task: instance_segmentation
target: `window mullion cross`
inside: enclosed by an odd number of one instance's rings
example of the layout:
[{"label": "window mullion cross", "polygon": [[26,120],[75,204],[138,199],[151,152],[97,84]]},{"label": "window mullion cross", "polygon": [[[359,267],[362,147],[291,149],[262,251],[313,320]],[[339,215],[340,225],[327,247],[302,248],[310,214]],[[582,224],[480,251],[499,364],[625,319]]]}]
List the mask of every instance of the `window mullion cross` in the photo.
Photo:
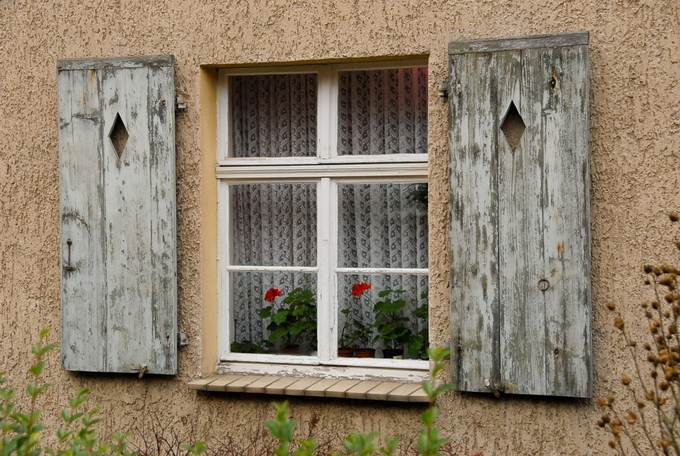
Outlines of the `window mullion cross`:
[{"label": "window mullion cross", "polygon": [[318,266],[317,289],[317,339],[318,357],[321,362],[328,361],[333,358],[334,333],[331,286],[332,280],[331,276],[332,266],[329,251],[334,243],[331,241],[332,209],[331,193],[330,189],[331,185],[330,179],[322,178],[317,185],[317,262]]}]

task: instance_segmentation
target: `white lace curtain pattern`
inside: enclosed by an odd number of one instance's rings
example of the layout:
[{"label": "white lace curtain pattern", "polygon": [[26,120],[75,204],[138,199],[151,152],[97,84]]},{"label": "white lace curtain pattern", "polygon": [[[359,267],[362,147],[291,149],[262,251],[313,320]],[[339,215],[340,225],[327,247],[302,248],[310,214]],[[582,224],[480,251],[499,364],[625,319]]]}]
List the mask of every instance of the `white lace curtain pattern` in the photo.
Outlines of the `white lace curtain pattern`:
[{"label": "white lace curtain pattern", "polygon": [[283,157],[316,156],[317,100],[317,79],[315,74],[294,74],[288,75],[236,76],[230,79],[233,121],[233,151],[235,157]]},{"label": "white lace curtain pattern", "polygon": [[341,72],[339,78],[338,151],[338,155],[367,155],[409,153],[427,153],[427,68],[404,68],[385,70],[351,71]]},{"label": "white lace curtain pattern", "polygon": [[[399,69],[341,72],[339,85],[338,154],[427,153],[427,69]],[[370,267],[427,268],[427,233],[426,184],[339,184],[338,261],[341,267]],[[231,264],[269,266],[316,266],[316,193],[314,184],[248,184],[232,186],[232,213]],[[251,76],[231,77],[232,105],[232,134],[235,157],[316,156],[316,75],[299,75]],[[258,312],[265,304],[263,297],[267,289],[275,286],[286,293],[298,286],[317,288],[314,274],[239,272],[231,274],[232,308],[236,341],[261,343],[268,335]],[[372,320],[372,306],[378,290],[387,286],[408,289],[409,315],[422,300],[418,298],[427,288],[427,276],[373,276],[360,279],[372,283],[375,292],[352,312]],[[351,282],[360,277],[338,277],[340,307],[350,302]],[[415,331],[419,324],[412,317],[412,326]]]}]

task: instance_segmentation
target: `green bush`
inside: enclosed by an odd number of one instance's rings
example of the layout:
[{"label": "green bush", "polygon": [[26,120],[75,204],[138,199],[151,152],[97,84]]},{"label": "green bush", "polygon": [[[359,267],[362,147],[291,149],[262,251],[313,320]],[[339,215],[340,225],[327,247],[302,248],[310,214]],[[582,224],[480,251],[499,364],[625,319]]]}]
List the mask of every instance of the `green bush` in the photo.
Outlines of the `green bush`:
[{"label": "green bush", "polygon": [[[46,392],[48,385],[40,381],[45,365],[45,356],[56,347],[47,342],[48,331],[44,330],[40,333],[38,343],[32,347],[34,361],[28,372],[31,379],[26,389],[28,409],[24,410],[16,403],[16,391],[6,386],[4,376],[0,373],[0,456],[146,456],[148,452],[131,450],[126,434],[116,433],[109,439],[103,439],[97,434],[96,426],[99,422],[99,407],[88,407],[89,390],[82,388],[60,413],[62,423],[55,432],[56,446],[46,446],[42,444],[45,427],[41,423],[42,413],[37,401]],[[449,356],[449,349],[433,348],[428,351],[433,364],[431,379],[422,386],[428,397],[431,405],[421,415],[422,428],[416,444],[417,454],[425,456],[439,456],[447,440],[440,437],[439,430],[435,425],[437,410],[435,403],[439,395],[450,389],[448,384],[437,385],[436,379],[442,371]],[[320,455],[321,451],[313,438],[295,440],[294,434],[296,423],[290,418],[287,402],[275,403],[276,417],[266,422],[265,426],[278,445],[273,451],[273,456],[309,456]],[[339,450],[333,454],[337,456],[394,456],[397,450],[398,439],[388,437],[381,446],[377,441],[378,433],[354,432],[345,438]],[[203,442],[181,445],[181,453],[173,449],[155,451],[156,456],[167,455],[197,456],[205,453],[222,456],[231,453],[232,444],[210,451]],[[447,450],[445,454],[454,454]]]},{"label": "green bush", "polygon": [[[103,440],[98,437],[95,427],[99,421],[99,411],[98,407],[88,408],[87,403],[89,391],[83,387],[61,412],[62,425],[56,430],[56,439],[58,443],[55,447],[41,446],[44,425],[40,422],[42,413],[38,405],[38,399],[46,392],[48,385],[40,381],[45,365],[45,357],[56,345],[47,343],[48,330],[42,330],[39,335],[39,342],[31,348],[35,360],[29,370],[31,380],[26,388],[26,394],[29,400],[28,410],[22,410],[15,401],[16,393],[13,389],[5,386],[6,382],[4,376],[0,373],[0,456],[38,456],[43,454],[51,456],[134,456],[138,455],[128,449],[127,438],[124,434],[114,434],[110,440]],[[205,452],[205,446],[200,442],[186,447],[186,455],[197,456]]]},{"label": "green bush", "polygon": [[[419,455],[426,456],[438,456],[442,447],[448,443],[447,439],[439,437],[440,430],[435,426],[437,412],[436,401],[439,396],[453,387],[449,384],[443,384],[437,385],[437,378],[445,367],[445,361],[450,357],[450,350],[442,348],[430,348],[428,352],[433,364],[430,380],[424,383],[423,388],[429,399],[430,404],[426,411],[421,414],[422,428],[419,435],[416,447]],[[289,418],[288,403],[273,403],[277,411],[276,418],[266,422],[266,427],[279,444],[275,452],[275,456],[290,456],[293,448],[292,456],[312,456],[316,447],[314,439],[307,439],[294,443],[293,438],[296,423]],[[384,446],[377,448],[375,441],[379,434],[374,432],[366,433],[354,432],[343,441],[341,451],[333,454],[337,456],[394,456],[399,441],[395,438],[386,438]]]}]

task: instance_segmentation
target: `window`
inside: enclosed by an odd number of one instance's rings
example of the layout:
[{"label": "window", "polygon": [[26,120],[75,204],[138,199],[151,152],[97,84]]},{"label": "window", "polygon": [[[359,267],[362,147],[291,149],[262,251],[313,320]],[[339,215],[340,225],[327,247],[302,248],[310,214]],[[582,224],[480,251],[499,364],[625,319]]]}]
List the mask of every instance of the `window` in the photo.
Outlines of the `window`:
[{"label": "window", "polygon": [[248,70],[220,69],[218,97],[218,198],[219,212],[220,336],[221,362],[269,365],[347,366],[394,369],[428,369],[424,355],[427,345],[428,230],[427,217],[427,69],[423,61],[367,65],[327,65]]}]

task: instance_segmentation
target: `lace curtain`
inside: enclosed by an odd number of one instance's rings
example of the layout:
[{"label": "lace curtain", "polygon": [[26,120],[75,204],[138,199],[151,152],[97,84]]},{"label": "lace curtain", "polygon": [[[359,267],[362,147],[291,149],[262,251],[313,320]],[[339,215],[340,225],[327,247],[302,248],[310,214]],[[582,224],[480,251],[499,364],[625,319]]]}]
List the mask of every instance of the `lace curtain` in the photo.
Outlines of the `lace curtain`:
[{"label": "lace curtain", "polygon": [[[344,72],[340,74],[339,93],[338,154],[427,153],[427,73],[425,68]],[[338,261],[341,267],[366,267],[427,268],[427,223],[426,184],[339,184]],[[316,193],[314,184],[277,184],[232,185],[232,264],[268,266],[316,266]],[[231,77],[234,155],[245,157],[316,156],[316,75],[299,75],[253,76]],[[316,288],[315,274],[239,272],[231,274],[232,314],[236,340],[260,343],[269,336],[258,312],[265,304],[263,297],[268,288],[277,287],[286,293],[298,286]],[[339,306],[351,305],[353,313],[372,322],[372,307],[379,290],[388,287],[405,289],[409,303],[408,314],[412,315],[427,287],[427,276],[348,276],[338,277]],[[372,283],[373,288],[367,297],[358,302],[350,298],[351,284],[358,280]],[[410,322],[414,331],[427,322],[419,322],[413,317]]]},{"label": "lace curtain", "polygon": [[271,157],[316,156],[317,98],[317,79],[315,74],[298,74],[294,75],[237,76],[230,78],[231,96],[232,101],[234,156],[239,157]]},{"label": "lace curtain", "polygon": [[338,155],[366,155],[408,153],[427,153],[427,68],[406,68],[400,69],[340,72],[339,81],[338,150]]}]

